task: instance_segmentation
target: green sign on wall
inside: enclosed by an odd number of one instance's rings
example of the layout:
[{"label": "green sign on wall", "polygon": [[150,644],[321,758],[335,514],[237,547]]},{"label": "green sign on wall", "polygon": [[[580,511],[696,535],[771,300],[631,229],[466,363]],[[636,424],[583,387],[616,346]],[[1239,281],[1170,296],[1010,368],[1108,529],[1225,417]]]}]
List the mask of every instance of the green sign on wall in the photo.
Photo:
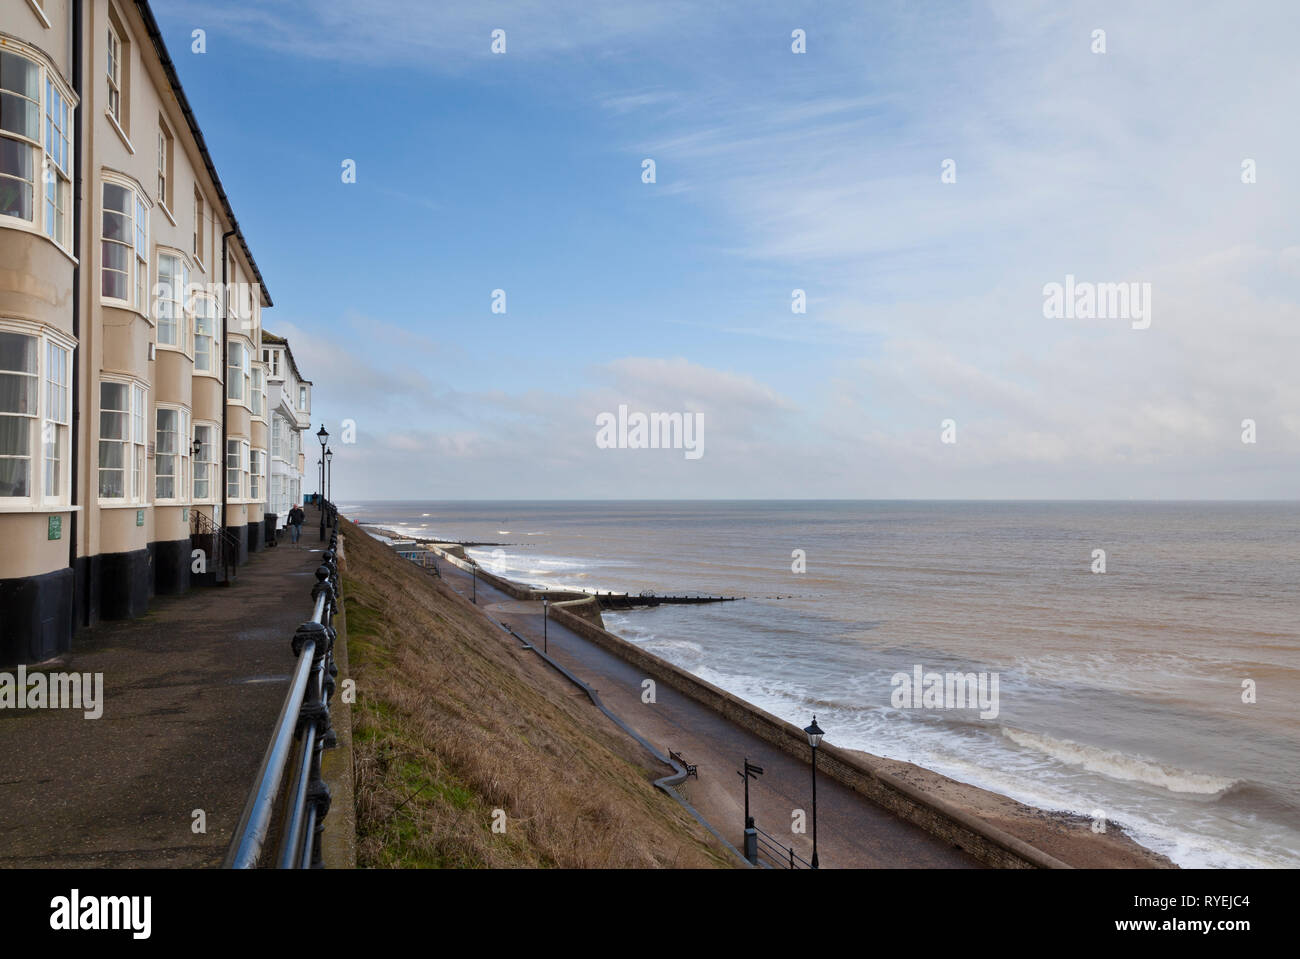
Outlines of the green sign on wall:
[{"label": "green sign on wall", "polygon": [[48,519],[48,525],[47,540],[61,540],[62,516],[50,516]]},{"label": "green sign on wall", "polygon": [[136,518],[136,524],[139,528],[144,525],[144,510],[138,508]]}]

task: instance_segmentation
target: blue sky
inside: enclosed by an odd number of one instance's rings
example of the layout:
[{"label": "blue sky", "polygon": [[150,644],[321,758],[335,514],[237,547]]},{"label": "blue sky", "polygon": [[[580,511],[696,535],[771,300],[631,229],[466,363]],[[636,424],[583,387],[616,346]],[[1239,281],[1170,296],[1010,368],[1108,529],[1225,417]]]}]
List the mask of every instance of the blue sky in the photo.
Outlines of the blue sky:
[{"label": "blue sky", "polygon": [[[357,420],[358,444],[335,449],[337,498],[881,497],[1292,498],[1300,472],[1300,378],[1296,377],[1300,242],[1297,238],[1297,21],[1287,4],[1092,3],[1083,14],[1049,2],[786,4],[778,11],[737,3],[372,3],[155,0],[154,10],[242,225],[276,302],[265,325],[289,338],[315,389],[316,420]],[[703,411],[706,455],[688,462],[678,450],[597,450],[593,417],[622,403],[647,411]],[[1069,273],[1087,281],[1152,283],[1152,327],[1134,331],[1124,319],[1045,320],[1042,287]],[[1241,420],[1257,420],[1258,443],[1241,444]],[[807,290],[808,313],[791,314],[792,289]],[[207,53],[190,53],[192,29],[207,31]],[[957,443],[940,443],[942,419],[957,421]],[[506,54],[490,53],[490,32],[506,30]],[[1257,161],[1258,182],[1241,183],[1242,159]],[[791,53],[792,29],[806,31],[807,54]],[[495,288],[506,290],[508,313],[489,311]],[[657,183],[641,183],[643,158],[656,160]],[[357,183],[340,182],[343,160],[356,160]],[[956,183],[939,179],[946,158],[956,160]],[[1106,30],[1106,53],[1091,52],[1096,28]]]}]

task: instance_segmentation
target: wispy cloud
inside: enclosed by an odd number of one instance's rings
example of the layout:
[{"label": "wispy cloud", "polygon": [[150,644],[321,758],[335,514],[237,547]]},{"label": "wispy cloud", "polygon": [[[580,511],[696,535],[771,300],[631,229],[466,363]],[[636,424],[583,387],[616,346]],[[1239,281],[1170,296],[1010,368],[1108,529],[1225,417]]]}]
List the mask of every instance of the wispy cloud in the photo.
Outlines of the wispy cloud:
[{"label": "wispy cloud", "polygon": [[[1298,180],[1291,175],[1300,129],[1285,119],[1300,96],[1299,36],[1289,0],[1238,8],[1173,2],[1073,7],[1027,0],[966,4],[802,4],[780,12],[742,4],[424,3],[377,0],[363,12],[341,0],[188,7],[241,42],[293,56],[378,67],[399,83],[429,71],[512,91],[538,110],[583,111],[606,149],[657,160],[660,232],[633,238],[702,249],[718,285],[737,288],[735,309],[681,310],[662,323],[696,330],[712,355],[607,357],[628,332],[611,327],[609,343],[577,344],[546,389],[467,383],[457,377],[451,345],[404,319],[356,326],[394,349],[383,355],[314,336],[301,354],[312,376],[323,370],[354,405],[385,426],[368,455],[379,493],[419,496],[428,475],[463,470],[462,495],[648,495],[1293,496],[1300,445]],[[591,413],[624,401],[671,409],[698,404],[716,421],[709,452],[699,463],[600,456],[591,440]],[[1042,316],[1042,286],[1069,275],[1097,282],[1150,282],[1156,303],[1150,330],[1132,330],[1126,321],[1061,321]],[[489,54],[489,31],[500,26],[510,38],[507,62]],[[783,299],[794,286],[807,291],[809,312],[792,315]],[[789,28],[808,25],[809,53],[789,53]],[[939,444],[939,420],[958,421],[957,445]],[[629,230],[651,231],[642,207],[626,207]],[[1259,422],[1259,444],[1240,443],[1241,419]],[[786,354],[799,358],[798,383],[780,375]],[[772,304],[759,304],[754,277],[775,290]],[[1241,164],[1256,161],[1259,182],[1243,184]],[[1096,28],[1106,29],[1107,53],[1089,49]],[[954,161],[956,182],[942,182],[944,160]],[[539,191],[564,178],[538,174]]]}]

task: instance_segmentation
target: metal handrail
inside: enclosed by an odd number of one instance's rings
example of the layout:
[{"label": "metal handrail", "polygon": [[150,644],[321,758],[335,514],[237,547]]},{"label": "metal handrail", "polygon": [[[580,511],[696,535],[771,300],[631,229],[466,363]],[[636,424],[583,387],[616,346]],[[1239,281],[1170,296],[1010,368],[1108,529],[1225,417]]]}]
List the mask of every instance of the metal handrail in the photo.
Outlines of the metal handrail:
[{"label": "metal handrail", "polygon": [[196,507],[191,507],[190,523],[192,544],[195,537],[205,537],[209,539],[210,565],[214,567],[220,566],[224,570],[227,584],[235,573],[239,559],[239,542],[234,533],[225,527],[217,524],[212,519]]},{"label": "metal handrail", "polygon": [[[801,867],[795,863],[802,863],[802,868],[811,868],[811,863],[796,854],[792,846],[784,846],[775,838],[760,828],[755,826],[760,851],[767,853],[768,857],[774,860],[775,864],[781,868],[797,869]],[[774,857],[773,852],[780,855]]]},{"label": "metal handrail", "polygon": [[337,744],[330,722],[329,705],[338,672],[333,659],[335,632],[331,622],[338,609],[340,586],[337,563],[338,519],[332,504],[324,503],[331,521],[330,543],[315,574],[312,618],[296,628],[291,645],[298,660],[280,713],[224,862],[225,868],[246,869],[260,866],[273,818],[276,797],[281,795],[287,769],[294,775],[283,793],[284,799],[275,864],[281,868],[322,868],[320,841],[330,804],[330,791],[321,777],[321,752]]}]

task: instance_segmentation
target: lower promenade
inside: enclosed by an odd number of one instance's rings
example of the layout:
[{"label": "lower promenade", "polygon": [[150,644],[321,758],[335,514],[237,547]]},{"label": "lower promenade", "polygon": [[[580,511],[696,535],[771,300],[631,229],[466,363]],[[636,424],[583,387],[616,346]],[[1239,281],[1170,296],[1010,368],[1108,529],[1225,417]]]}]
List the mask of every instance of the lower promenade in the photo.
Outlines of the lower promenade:
[{"label": "lower promenade", "polygon": [[[709,823],[737,847],[742,846],[744,813],[741,782],[736,772],[746,757],[764,767],[764,775],[750,785],[751,811],[759,825],[808,861],[812,855],[811,818],[804,834],[791,832],[792,812],[799,808],[811,817],[810,768],[806,762],[794,759],[727,718],[660,682],[653,705],[642,701],[644,673],[622,659],[603,650],[554,620],[543,626],[541,602],[519,601],[481,579],[475,585],[468,574],[447,562],[438,563],[444,582],[466,599],[476,598],[478,610],[541,649],[545,643],[551,656],[595,689],[608,707],[663,751],[676,750],[698,767],[698,775],[679,788]],[[982,864],[969,853],[903,819],[823,774],[817,780],[818,845],[821,868],[980,868]],[[503,633],[502,642],[514,641]]]},{"label": "lower promenade", "polygon": [[[6,758],[0,777],[0,867],[215,867],[221,864],[285,695],[294,660],[289,644],[296,626],[311,616],[311,589],[322,549],[311,511],[298,549],[287,541],[252,555],[231,586],[193,589],[185,594],[154,599],[147,615],[139,619],[102,624],[79,635],[67,660],[49,670],[103,674],[102,717],[88,720],[80,709],[0,709],[0,753]],[[202,810],[207,831],[195,832],[196,810]]]}]

